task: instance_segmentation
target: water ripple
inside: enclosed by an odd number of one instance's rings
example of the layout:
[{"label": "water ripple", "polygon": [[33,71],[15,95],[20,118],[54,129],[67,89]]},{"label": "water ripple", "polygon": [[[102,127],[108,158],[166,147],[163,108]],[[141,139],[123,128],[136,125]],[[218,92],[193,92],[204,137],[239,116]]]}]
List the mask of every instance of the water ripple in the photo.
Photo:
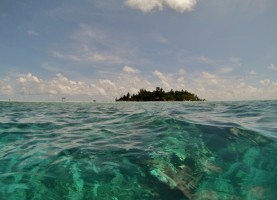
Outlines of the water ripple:
[{"label": "water ripple", "polygon": [[0,199],[45,199],[46,195],[50,199],[182,199],[206,199],[210,196],[215,196],[219,199],[276,199],[277,153],[277,101],[263,101],[261,102],[212,102],[160,103],[114,103],[110,104],[82,103],[18,103],[0,102]]}]

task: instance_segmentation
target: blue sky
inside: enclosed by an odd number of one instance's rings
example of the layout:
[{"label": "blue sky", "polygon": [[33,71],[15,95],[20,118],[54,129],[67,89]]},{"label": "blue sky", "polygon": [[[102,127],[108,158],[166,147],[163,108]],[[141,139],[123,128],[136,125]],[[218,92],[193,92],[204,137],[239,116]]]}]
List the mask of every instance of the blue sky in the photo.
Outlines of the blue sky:
[{"label": "blue sky", "polygon": [[61,96],[66,96],[68,100],[86,100],[96,99],[100,101],[111,101],[127,92],[136,93],[141,87],[151,90],[158,86],[166,90],[173,89],[184,89],[195,93],[202,98],[210,100],[234,100],[277,99],[277,0],[271,0],[121,0],[65,0],[53,1],[31,0],[1,0],[0,7],[0,100],[12,99],[17,100],[60,100]]}]

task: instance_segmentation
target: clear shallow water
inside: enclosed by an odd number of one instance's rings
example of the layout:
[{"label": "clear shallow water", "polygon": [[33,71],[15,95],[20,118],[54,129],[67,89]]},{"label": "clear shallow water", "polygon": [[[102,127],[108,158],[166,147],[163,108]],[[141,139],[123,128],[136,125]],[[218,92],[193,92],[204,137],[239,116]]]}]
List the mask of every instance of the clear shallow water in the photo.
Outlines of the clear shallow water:
[{"label": "clear shallow water", "polygon": [[0,200],[61,199],[133,200],[137,199],[148,200],[152,199],[171,200],[196,199],[194,200],[219,199],[234,200],[238,199],[257,200],[277,200],[277,101],[262,101],[260,102],[223,102],[163,103],[122,103],[104,104],[82,103],[20,103],[0,102]]}]

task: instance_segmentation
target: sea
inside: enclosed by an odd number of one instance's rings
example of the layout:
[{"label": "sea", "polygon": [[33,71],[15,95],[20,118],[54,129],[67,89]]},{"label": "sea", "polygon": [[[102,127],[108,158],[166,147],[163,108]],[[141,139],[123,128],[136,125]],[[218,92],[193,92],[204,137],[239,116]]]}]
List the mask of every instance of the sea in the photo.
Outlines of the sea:
[{"label": "sea", "polygon": [[57,103],[33,102],[0,102],[0,200],[182,200],[277,200],[277,101],[242,101],[240,102],[151,102],[79,103],[61,102]]}]

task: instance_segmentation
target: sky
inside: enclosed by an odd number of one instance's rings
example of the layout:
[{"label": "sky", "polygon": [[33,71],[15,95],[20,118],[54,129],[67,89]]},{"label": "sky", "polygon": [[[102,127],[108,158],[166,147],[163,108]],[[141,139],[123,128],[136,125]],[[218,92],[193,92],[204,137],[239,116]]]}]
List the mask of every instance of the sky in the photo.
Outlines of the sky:
[{"label": "sky", "polygon": [[153,90],[157,87],[161,87],[166,91],[171,89],[178,90],[188,90],[209,101],[217,100],[221,101],[244,100],[264,100],[277,99],[277,0],[115,0],[60,0],[56,1],[34,0],[0,0],[0,100],[39,101],[59,101],[62,97],[66,97],[68,101],[111,101],[127,93],[137,93],[140,88]]}]

